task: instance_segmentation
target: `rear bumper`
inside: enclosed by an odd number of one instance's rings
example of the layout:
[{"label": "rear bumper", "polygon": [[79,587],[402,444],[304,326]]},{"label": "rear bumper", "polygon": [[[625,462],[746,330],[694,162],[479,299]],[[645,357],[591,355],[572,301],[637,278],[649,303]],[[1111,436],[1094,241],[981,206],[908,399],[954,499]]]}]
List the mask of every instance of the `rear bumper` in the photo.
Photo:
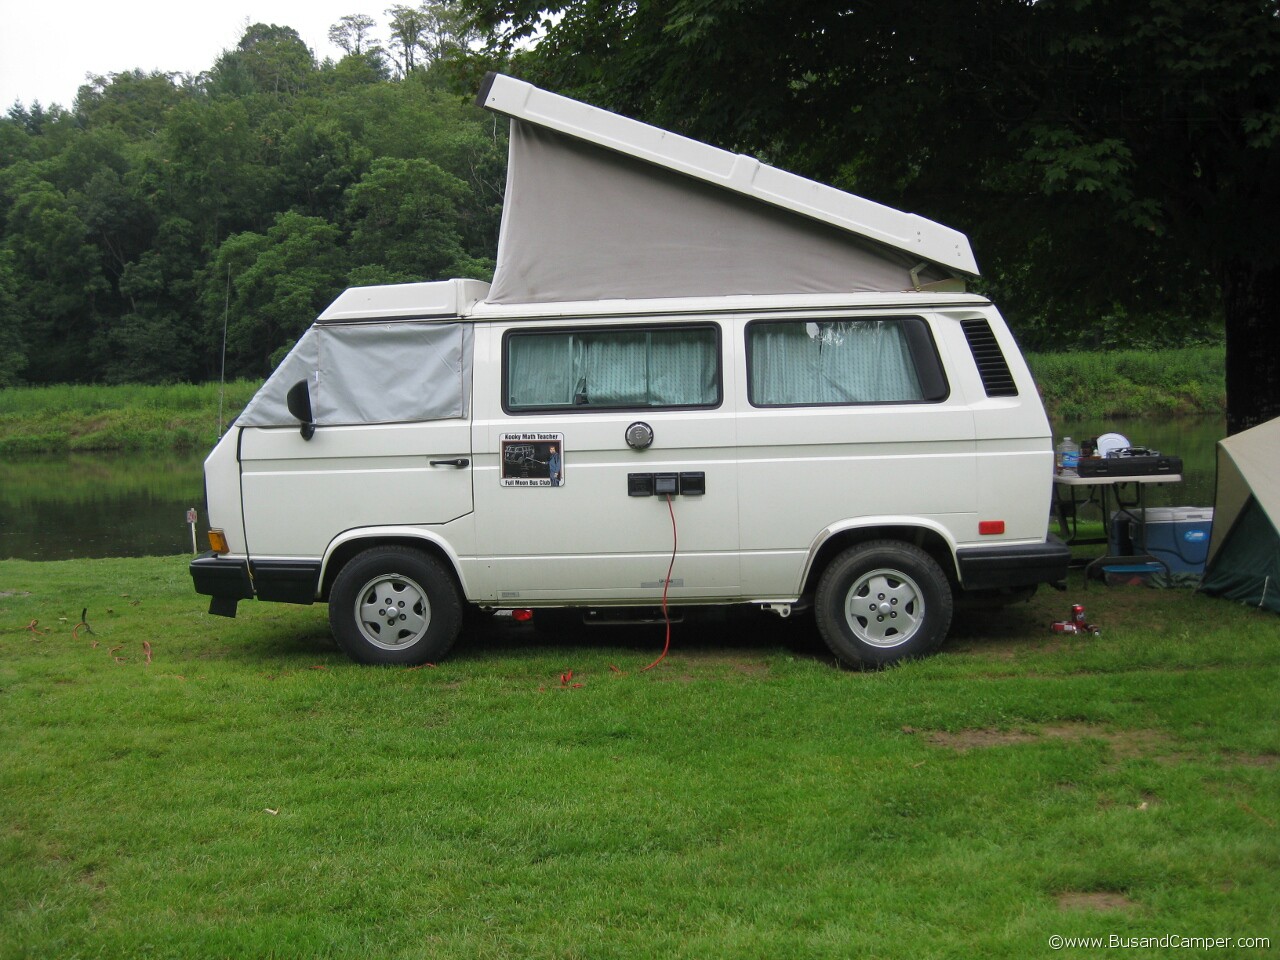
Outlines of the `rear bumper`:
[{"label": "rear bumper", "polygon": [[1070,550],[1058,537],[1050,535],[1044,543],[970,548],[957,550],[957,561],[961,584],[967,590],[981,590],[1027,586],[1043,583],[1061,583],[1065,581],[1070,559]]},{"label": "rear bumper", "polygon": [[211,597],[209,613],[234,618],[239,600],[256,597],[261,600],[307,604],[315,602],[321,565],[317,561],[268,560],[252,562],[252,571],[247,558],[233,558],[207,552],[195,558],[189,567],[196,593]]}]

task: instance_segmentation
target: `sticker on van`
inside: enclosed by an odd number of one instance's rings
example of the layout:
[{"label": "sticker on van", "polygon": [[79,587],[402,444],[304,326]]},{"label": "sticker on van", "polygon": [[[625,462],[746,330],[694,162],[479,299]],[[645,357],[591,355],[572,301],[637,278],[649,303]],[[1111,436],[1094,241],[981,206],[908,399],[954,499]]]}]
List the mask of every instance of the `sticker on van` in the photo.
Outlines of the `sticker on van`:
[{"label": "sticker on van", "polygon": [[500,482],[502,486],[517,487],[558,487],[564,484],[564,442],[562,433],[523,432],[502,434],[500,438],[501,460]]}]

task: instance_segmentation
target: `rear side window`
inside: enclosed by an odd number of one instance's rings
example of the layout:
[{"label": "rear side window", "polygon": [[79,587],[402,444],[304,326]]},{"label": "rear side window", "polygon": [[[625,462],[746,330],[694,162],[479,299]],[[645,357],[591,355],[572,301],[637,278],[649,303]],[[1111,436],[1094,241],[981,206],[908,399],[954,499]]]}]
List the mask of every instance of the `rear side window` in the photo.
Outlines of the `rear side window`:
[{"label": "rear side window", "polygon": [[917,317],[883,319],[754,321],[747,327],[747,350],[749,398],[754,406],[830,405],[937,402],[946,398],[949,390],[926,322]]},{"label": "rear side window", "polygon": [[718,327],[709,325],[654,328],[624,327],[515,331],[508,334],[505,343],[504,391],[506,411],[636,409],[716,407],[721,399],[720,353]]}]

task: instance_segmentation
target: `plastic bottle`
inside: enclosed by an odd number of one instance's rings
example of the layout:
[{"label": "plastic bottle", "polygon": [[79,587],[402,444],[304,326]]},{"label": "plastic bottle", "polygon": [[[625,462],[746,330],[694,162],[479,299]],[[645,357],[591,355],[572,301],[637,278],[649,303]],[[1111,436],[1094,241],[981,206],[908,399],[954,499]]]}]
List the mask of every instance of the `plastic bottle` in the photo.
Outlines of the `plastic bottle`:
[{"label": "plastic bottle", "polygon": [[1056,459],[1058,473],[1063,476],[1078,476],[1077,468],[1080,454],[1079,447],[1068,435],[1057,445],[1056,450],[1057,455]]}]

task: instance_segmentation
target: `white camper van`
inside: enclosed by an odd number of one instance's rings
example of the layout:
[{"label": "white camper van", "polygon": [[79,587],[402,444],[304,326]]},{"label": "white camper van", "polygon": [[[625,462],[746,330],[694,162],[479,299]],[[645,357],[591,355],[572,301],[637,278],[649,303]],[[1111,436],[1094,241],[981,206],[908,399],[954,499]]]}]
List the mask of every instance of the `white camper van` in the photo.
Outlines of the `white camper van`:
[{"label": "white camper van", "polygon": [[1016,594],[1065,578],[1068,550],[1046,534],[1053,458],[1049,427],[1033,381],[1001,317],[986,298],[963,293],[963,278],[978,272],[966,239],[954,230],[500,76],[490,76],[479,100],[512,121],[508,190],[494,282],[462,280],[349,289],[323,311],[205,461],[212,550],[192,561],[193,580],[215,614],[234,616],[240,599],[328,603],[335,639],[358,662],[413,664],[439,659],[457,640],[466,608],[592,609],[753,603],[783,615],[811,606],[824,640],[843,662],[885,663],[930,652],[946,638],[954,600],[965,593]]}]

